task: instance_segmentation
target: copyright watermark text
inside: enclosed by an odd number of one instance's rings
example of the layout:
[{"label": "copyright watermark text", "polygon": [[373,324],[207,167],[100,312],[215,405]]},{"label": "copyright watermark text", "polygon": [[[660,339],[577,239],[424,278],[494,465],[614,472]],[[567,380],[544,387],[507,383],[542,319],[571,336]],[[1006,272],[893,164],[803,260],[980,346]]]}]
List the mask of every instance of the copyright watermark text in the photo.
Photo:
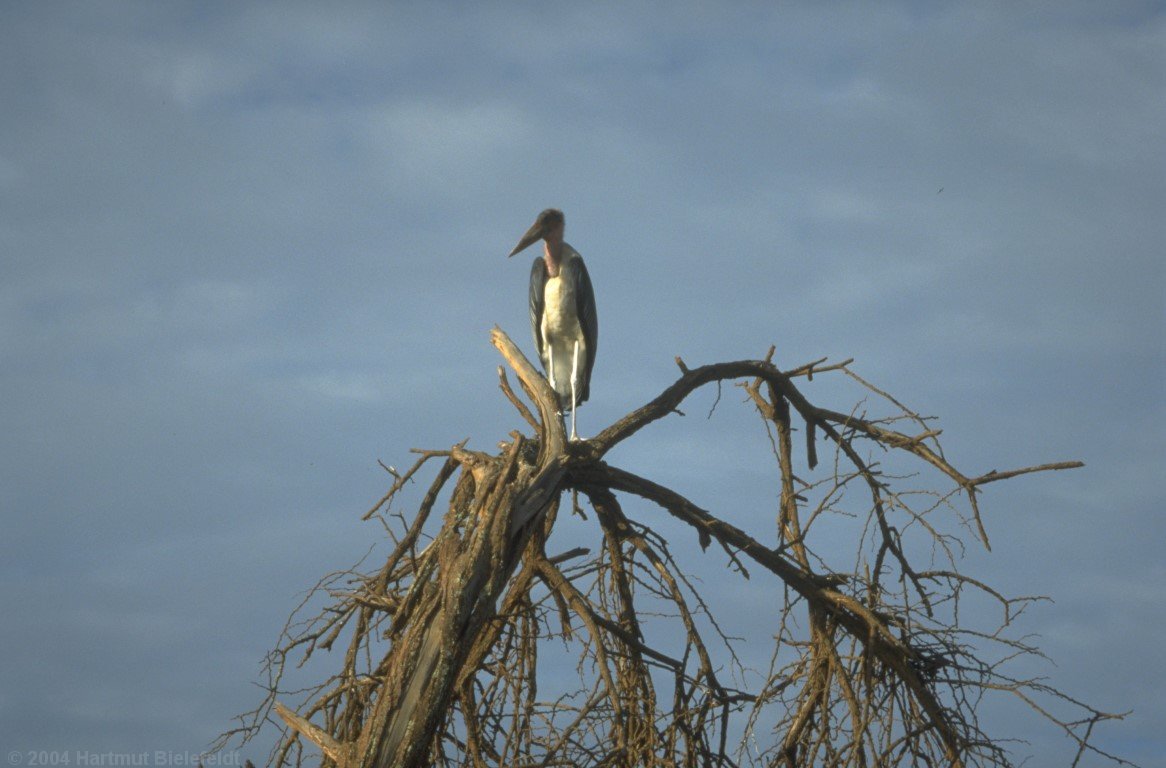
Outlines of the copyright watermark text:
[{"label": "copyright watermark text", "polygon": [[111,751],[71,750],[9,750],[7,757],[7,765],[14,768],[161,768],[165,767],[184,768],[209,768],[242,766],[245,762],[237,752],[227,751],[208,753],[169,750]]}]

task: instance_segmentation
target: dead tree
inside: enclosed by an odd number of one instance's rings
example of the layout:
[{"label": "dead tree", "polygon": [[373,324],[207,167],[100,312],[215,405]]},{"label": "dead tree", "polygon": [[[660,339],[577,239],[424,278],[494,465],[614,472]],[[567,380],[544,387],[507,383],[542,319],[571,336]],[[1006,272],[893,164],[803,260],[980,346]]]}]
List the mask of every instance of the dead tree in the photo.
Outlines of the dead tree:
[{"label": "dead tree", "polygon": [[[549,384],[498,328],[491,337],[535,408],[525,405],[499,366],[500,388],[531,428],[531,436],[515,431],[497,454],[465,447],[423,452],[365,517],[381,519],[392,540],[388,559],[371,573],[356,569],[328,576],[317,587],[331,602],[306,621],[294,616],[268,662],[268,697],[231,735],[248,737],[274,713],[287,725],[269,765],[301,764],[305,741],[321,750],[325,766],[380,768],[432,765],[513,766],[1010,766],[1010,753],[978,724],[983,699],[994,694],[1017,696],[1069,737],[1076,753],[1125,762],[1093,746],[1095,725],[1115,717],[1074,700],[1041,680],[1011,677],[1009,661],[1040,651],[1011,633],[1013,621],[1034,598],[1010,598],[959,570],[963,530],[989,545],[976,497],[981,486],[1018,475],[1082,466],[1074,461],[967,476],[945,459],[932,424],[851,372],[849,362],[828,365],[822,360],[783,372],[767,358],[687,368],[663,393],[586,441],[568,443]],[[604,461],[611,449],[677,409],[697,388],[736,381],[763,421],[776,463],[776,531],[767,537],[739,528],[668,487]],[[673,555],[674,543],[625,509],[628,499],[644,499],[691,530],[703,550],[715,544],[740,579],[767,579],[771,596],[752,615],[769,626],[769,668],[748,671],[736,653],[741,645]],[[296,712],[280,701],[286,661],[332,647],[343,638],[345,652],[338,673],[303,692]],[[891,413],[885,416],[815,406],[794,382],[827,375],[848,377]],[[566,501],[595,528],[596,551],[578,547],[552,555],[545,550]],[[946,491],[908,489],[873,457],[902,455],[940,472]],[[432,463],[441,464],[411,519],[390,511],[393,500]],[[819,528],[846,525],[854,545],[845,564],[819,551]],[[960,607],[979,596],[996,603],[1001,619],[988,627],[969,624]],[[545,661],[556,647],[575,659],[572,665]],[[439,527],[432,514],[442,499],[447,508]],[[816,472],[820,451],[827,452],[826,469]]]}]

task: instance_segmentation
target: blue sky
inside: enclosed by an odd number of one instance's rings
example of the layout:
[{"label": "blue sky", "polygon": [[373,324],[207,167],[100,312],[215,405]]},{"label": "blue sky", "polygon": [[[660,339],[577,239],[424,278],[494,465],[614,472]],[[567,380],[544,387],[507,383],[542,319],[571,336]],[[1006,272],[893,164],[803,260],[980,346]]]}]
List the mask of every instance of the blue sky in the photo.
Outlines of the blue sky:
[{"label": "blue sky", "polygon": [[[488,330],[496,323],[529,349],[525,297],[528,260],[504,257],[542,207],[565,209],[568,241],[586,256],[599,298],[602,348],[579,431],[591,434],[670,384],[677,354],[691,364],[760,356],[774,343],[780,365],[854,357],[860,373],[942,423],[948,456],[969,472],[1080,458],[1087,468],[992,486],[982,501],[994,552],[970,554],[969,566],[1007,593],[1053,595],[1026,618],[1057,666],[1043,669],[1072,694],[1104,709],[1135,711],[1104,732],[1103,744],[1148,766],[1166,766],[1158,639],[1166,628],[1162,463],[1166,456],[1165,227],[1166,13],[1160,3],[765,3],[593,4],[60,2],[0,5],[0,507],[5,531],[0,543],[0,734],[7,750],[198,751],[257,698],[258,663],[305,587],[362,555],[379,531],[358,518],[388,485],[376,462],[407,464],[409,447],[442,448],[465,438],[485,450],[520,423],[498,393]],[[733,435],[752,426],[733,397],[707,422],[662,425],[616,456],[627,468],[667,481],[747,528],[769,531],[774,510],[735,498]],[[1021,725],[1039,767],[1064,741]],[[702,434],[726,441],[714,458],[693,445]],[[821,404],[847,409],[827,385]]]}]

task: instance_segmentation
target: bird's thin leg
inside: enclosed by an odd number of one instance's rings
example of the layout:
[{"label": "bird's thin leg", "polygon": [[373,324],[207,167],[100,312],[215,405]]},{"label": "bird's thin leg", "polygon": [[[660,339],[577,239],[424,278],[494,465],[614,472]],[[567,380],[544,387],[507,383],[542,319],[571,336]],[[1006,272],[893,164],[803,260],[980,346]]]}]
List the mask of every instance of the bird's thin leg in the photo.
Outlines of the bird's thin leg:
[{"label": "bird's thin leg", "polygon": [[571,423],[571,432],[570,439],[575,440],[579,439],[576,433],[576,409],[577,405],[576,396],[576,384],[578,367],[579,343],[576,339],[574,346],[571,379],[571,394],[572,398]]},{"label": "bird's thin leg", "polygon": [[547,347],[549,358],[549,363],[547,367],[549,384],[550,384],[551,388],[557,392],[554,372],[555,370],[554,365],[553,352],[554,346],[548,342]]}]

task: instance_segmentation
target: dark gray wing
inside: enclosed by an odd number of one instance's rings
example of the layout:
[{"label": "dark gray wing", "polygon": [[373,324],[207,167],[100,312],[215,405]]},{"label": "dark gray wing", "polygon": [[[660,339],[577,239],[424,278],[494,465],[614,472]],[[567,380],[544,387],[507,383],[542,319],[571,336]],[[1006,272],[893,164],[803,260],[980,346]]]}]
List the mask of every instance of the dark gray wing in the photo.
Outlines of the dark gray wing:
[{"label": "dark gray wing", "polygon": [[576,304],[576,311],[584,337],[586,346],[586,360],[581,382],[582,386],[578,398],[579,403],[585,402],[589,396],[589,386],[596,355],[598,339],[598,322],[594,290],[583,258],[578,256],[570,261],[568,268],[575,271],[574,277]]},{"label": "dark gray wing", "polygon": [[534,260],[531,268],[529,290],[529,315],[537,353],[541,362],[544,356],[544,341],[541,331],[541,322],[545,306],[545,287],[548,277],[547,267],[544,259],[540,257]]}]

